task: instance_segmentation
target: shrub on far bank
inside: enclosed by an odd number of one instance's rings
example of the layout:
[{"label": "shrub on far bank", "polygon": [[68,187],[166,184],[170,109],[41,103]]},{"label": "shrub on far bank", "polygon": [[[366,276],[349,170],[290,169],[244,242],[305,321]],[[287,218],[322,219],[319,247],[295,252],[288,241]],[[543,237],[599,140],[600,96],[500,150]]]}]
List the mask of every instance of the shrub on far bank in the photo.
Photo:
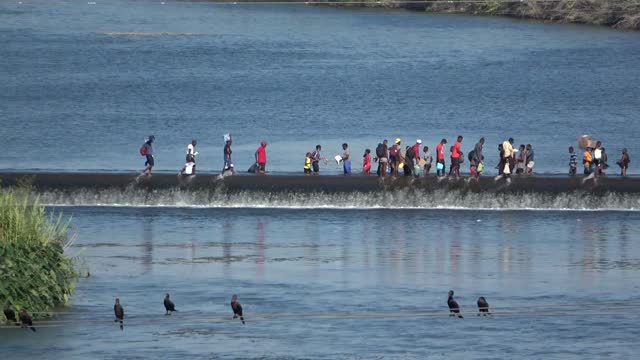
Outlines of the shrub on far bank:
[{"label": "shrub on far bank", "polygon": [[75,289],[76,272],[73,259],[65,255],[63,250],[71,244],[67,225],[61,215],[55,217],[47,212],[37,199],[30,199],[30,192],[24,189],[0,190],[0,308],[9,305],[16,313],[24,307],[35,318],[47,317],[55,306],[66,304]]}]

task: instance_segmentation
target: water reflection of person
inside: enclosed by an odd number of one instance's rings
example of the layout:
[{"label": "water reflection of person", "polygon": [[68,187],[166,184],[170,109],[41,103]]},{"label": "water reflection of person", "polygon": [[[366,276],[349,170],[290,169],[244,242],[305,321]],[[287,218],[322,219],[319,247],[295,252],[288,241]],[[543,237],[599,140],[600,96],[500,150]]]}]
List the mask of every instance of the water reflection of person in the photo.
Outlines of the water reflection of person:
[{"label": "water reflection of person", "polygon": [[144,269],[145,273],[151,272],[152,268],[153,260],[153,216],[149,214],[146,210],[142,210],[143,236],[143,240],[142,247],[143,251],[142,258],[142,262]]},{"label": "water reflection of person", "polygon": [[233,223],[228,220],[226,220],[223,225],[223,267],[225,275],[227,276],[229,275],[230,265],[232,261],[232,254],[233,232]]},{"label": "water reflection of person", "polygon": [[265,251],[265,233],[266,225],[262,221],[258,221],[256,228],[256,251],[257,255],[256,260],[257,268],[256,266],[257,274],[260,278],[264,278]]}]

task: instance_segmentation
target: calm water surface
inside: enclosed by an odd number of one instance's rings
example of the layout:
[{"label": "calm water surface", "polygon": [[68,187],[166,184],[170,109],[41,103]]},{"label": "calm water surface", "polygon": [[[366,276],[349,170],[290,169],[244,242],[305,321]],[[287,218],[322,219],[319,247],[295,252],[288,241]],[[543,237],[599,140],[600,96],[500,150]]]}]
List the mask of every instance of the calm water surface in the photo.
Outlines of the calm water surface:
[{"label": "calm water surface", "polygon": [[487,157],[494,161],[496,144],[512,135],[517,143],[534,144],[538,172],[565,172],[568,163],[567,148],[579,134],[588,133],[603,141],[612,159],[618,157],[622,147],[629,147],[632,159],[640,150],[634,135],[639,132],[640,35],[596,27],[551,25],[497,18],[433,16],[408,12],[356,11],[304,6],[220,5],[204,2],[185,2],[111,1],[92,4],[59,1],[7,2],[0,3],[0,117],[3,123],[0,169],[131,170],[143,167],[138,149],[147,134],[157,135],[157,169],[176,171],[182,166],[184,147],[193,138],[200,139],[200,170],[220,170],[224,132],[235,134],[235,163],[243,170],[251,164],[253,154],[261,139],[269,140],[269,170],[301,172],[305,154],[320,142],[328,155],[340,154],[342,142],[349,142],[356,159],[383,139],[403,138],[408,146],[419,137],[432,148],[444,136],[452,143],[458,133],[467,136],[462,149],[468,152],[482,134],[487,137]]},{"label": "calm water surface", "polygon": [[[433,147],[440,138],[464,134],[466,151],[480,134],[488,138],[487,152],[507,136],[535,145],[539,172],[564,172],[567,164],[566,149],[581,132],[603,139],[612,158],[624,145],[637,155],[640,66],[640,35],[590,27],[549,25],[493,18],[434,16],[404,12],[353,11],[301,6],[225,6],[206,3],[98,2],[0,2],[0,169],[132,170],[142,166],[137,150],[145,135],[156,134],[158,170],[175,171],[181,166],[184,145],[197,136],[202,170],[217,170],[221,165],[222,133],[235,133],[234,154],[237,166],[247,167],[259,140],[268,139],[271,170],[300,171],[304,153],[320,142],[329,156],[339,152],[339,144],[348,140],[356,157],[383,138],[421,139]],[[368,199],[341,199],[363,210],[255,208],[254,198],[242,199],[244,208],[168,208],[160,205],[190,205],[189,194],[169,193],[169,200],[150,207],[61,207],[79,235],[69,253],[79,255],[92,277],[80,280],[70,305],[35,333],[0,327],[0,349],[11,358],[55,359],[198,358],[535,359],[634,358],[638,352],[640,244],[639,211],[395,210],[396,194],[386,199],[384,210],[373,210]],[[581,209],[571,193],[555,199],[524,194],[512,207],[545,207],[540,201]],[[92,194],[84,191],[81,203],[137,203],[125,193]],[[246,326],[231,320],[228,301],[237,292],[248,316]],[[454,288],[466,319],[446,317],[446,292]],[[112,321],[113,298],[121,297],[127,316],[124,333]],[[474,316],[476,297],[485,295],[496,313],[491,319]],[[323,203],[310,194],[309,199],[280,197],[277,206],[303,207]],[[637,209],[637,201],[610,194],[605,207]],[[181,311],[165,318],[161,301],[167,290]],[[74,204],[62,194],[45,194],[52,204]],[[497,204],[485,195],[471,207],[493,207]],[[465,208],[465,199],[446,198],[446,203]]]},{"label": "calm water surface", "polygon": [[[638,212],[585,212],[401,210],[304,210],[105,208],[65,208],[80,235],[70,253],[82,254],[93,275],[81,281],[70,307],[34,335],[17,330],[3,330],[3,342],[10,353],[47,358],[192,357],[201,358],[514,358],[632,358],[638,350],[637,309],[640,303],[637,275],[640,265]],[[228,302],[232,293],[240,294],[248,320],[245,326],[231,320]],[[462,320],[446,317],[446,291],[454,288],[466,318]],[[111,321],[113,298],[120,297],[128,314],[124,333]],[[475,300],[482,295],[488,299],[496,314],[491,318],[475,317]],[[165,318],[161,298],[169,290],[180,312]]]}]

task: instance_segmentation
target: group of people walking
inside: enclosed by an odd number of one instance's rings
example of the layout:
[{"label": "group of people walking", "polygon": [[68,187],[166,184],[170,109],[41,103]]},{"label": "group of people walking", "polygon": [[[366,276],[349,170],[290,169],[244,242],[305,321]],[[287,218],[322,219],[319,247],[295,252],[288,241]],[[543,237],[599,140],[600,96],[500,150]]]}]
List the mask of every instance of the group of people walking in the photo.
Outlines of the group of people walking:
[{"label": "group of people walking", "polygon": [[[146,138],[140,149],[140,155],[145,157],[145,168],[140,171],[141,175],[150,175],[155,164],[154,150],[153,145],[156,137],[152,135]],[[198,153],[195,149],[197,145],[197,140],[193,139],[187,146],[185,163],[179,173],[182,176],[194,176],[196,173],[196,157]],[[224,134],[225,145],[223,151],[223,163],[222,174],[234,174],[235,170],[232,158],[232,138],[230,134]],[[266,165],[267,159],[266,152],[267,142],[263,140],[255,153],[255,163],[248,171],[260,174],[264,174],[266,170]]]},{"label": "group of people walking", "polygon": [[[584,169],[583,172],[586,178],[592,178],[604,175],[609,167],[607,151],[602,145],[602,141],[596,141],[595,144],[590,143],[585,146],[582,161]],[[626,176],[628,167],[630,162],[630,158],[627,149],[623,147],[620,158],[616,163],[620,168],[620,176]],[[569,174],[573,176],[576,175],[577,169],[577,157],[573,147],[569,147],[570,161],[570,165]]]},{"label": "group of people walking", "polygon": [[[466,159],[469,164],[470,180],[478,180],[486,168],[484,152],[485,138],[481,137],[470,152],[465,156],[462,148],[463,136],[458,135],[454,144],[448,148],[449,167],[447,173],[447,148],[448,141],[445,137],[436,145],[434,156],[428,146],[423,146],[422,139],[417,139],[413,144],[404,146],[401,139],[397,137],[391,147],[386,139],[377,145],[374,153],[367,147],[362,157],[362,173],[370,176],[374,163],[377,163],[376,174],[381,177],[390,176],[429,176],[434,169],[437,177],[460,178],[460,170]],[[512,137],[497,145],[499,155],[497,168],[498,174],[495,180],[505,179],[509,182],[512,174],[527,176],[533,174],[535,165],[535,151],[531,144],[521,144],[516,148]],[[609,166],[607,152],[600,141],[581,144],[579,139],[579,146],[584,149],[583,157],[584,173],[588,178],[604,175]],[[322,155],[322,145],[316,145],[315,150],[306,153],[303,170],[305,175],[316,175],[320,173],[320,163],[328,164],[328,159]],[[153,145],[156,137],[151,134],[140,147],[140,153],[145,159],[145,168],[141,170],[141,175],[151,174],[155,162]],[[192,176],[196,174],[197,141],[195,139],[187,145],[185,164],[178,173],[183,176]],[[254,154],[255,162],[250,168],[249,172],[265,175],[267,159],[267,141],[262,141]],[[232,138],[230,134],[224,134],[224,142],[222,175],[235,174],[232,158]],[[335,157],[336,162],[342,165],[343,174],[352,175],[352,158],[349,143],[343,143],[341,154]],[[576,175],[578,163],[575,147],[569,147],[569,175]],[[626,176],[630,158],[625,147],[617,163],[621,170],[621,175]]]},{"label": "group of people walking", "polygon": [[[402,175],[415,177],[428,176],[435,165],[435,176],[442,177],[448,176],[456,179],[460,178],[461,167],[466,158],[469,164],[470,179],[478,179],[484,171],[485,165],[485,159],[483,152],[485,141],[484,137],[480,138],[471,151],[465,155],[462,149],[462,144],[464,137],[460,135],[448,149],[450,165],[447,173],[446,147],[448,140],[444,138],[435,146],[435,159],[428,146],[423,146],[422,139],[417,139],[413,145],[403,146],[401,138],[396,138],[393,145],[389,146],[388,140],[384,140],[378,144],[375,150],[375,157],[372,158],[371,149],[366,149],[363,155],[363,163],[362,172],[366,175],[370,174],[373,161],[378,164],[376,174],[381,177]],[[498,167],[499,177],[508,177],[512,173],[528,175],[533,173],[535,163],[534,158],[534,151],[532,145],[521,145],[519,149],[513,148],[513,139],[511,138],[499,145],[498,149],[500,154]],[[351,174],[350,155],[347,153],[335,160],[344,161],[344,174]],[[309,159],[319,159],[312,153],[308,153],[305,165],[305,173],[312,173],[306,169]],[[343,148],[346,152],[349,146],[343,143]]]}]

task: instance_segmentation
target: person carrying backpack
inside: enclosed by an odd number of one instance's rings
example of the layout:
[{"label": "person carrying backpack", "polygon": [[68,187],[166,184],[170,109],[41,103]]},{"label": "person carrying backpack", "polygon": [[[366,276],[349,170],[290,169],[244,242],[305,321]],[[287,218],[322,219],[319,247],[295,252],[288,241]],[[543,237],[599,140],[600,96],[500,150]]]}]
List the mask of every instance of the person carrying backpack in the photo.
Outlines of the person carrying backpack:
[{"label": "person carrying backpack", "polygon": [[415,154],[413,147],[409,146],[407,146],[404,158],[404,175],[407,176],[411,176],[414,170],[414,166]]},{"label": "person carrying backpack", "polygon": [[[376,152],[376,161],[378,161],[378,168],[377,172],[378,176],[382,177],[386,176],[387,169],[388,163],[388,142],[386,139],[381,143],[377,145]],[[397,152],[396,155],[397,157]]]},{"label": "person carrying backpack", "polygon": [[141,176],[146,174],[151,175],[152,169],[155,165],[155,161],[153,153],[153,145],[152,145],[155,140],[155,136],[151,135],[145,141],[142,145],[140,149],[140,155],[146,157],[145,168],[141,172]]}]

